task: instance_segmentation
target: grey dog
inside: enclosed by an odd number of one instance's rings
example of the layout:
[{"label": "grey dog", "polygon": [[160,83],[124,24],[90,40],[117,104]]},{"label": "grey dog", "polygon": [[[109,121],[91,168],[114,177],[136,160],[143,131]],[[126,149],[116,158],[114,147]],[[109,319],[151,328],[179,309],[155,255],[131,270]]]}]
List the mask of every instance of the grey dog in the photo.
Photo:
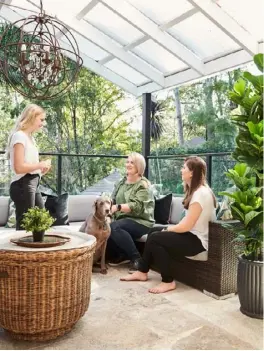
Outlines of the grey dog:
[{"label": "grey dog", "polygon": [[99,197],[94,203],[94,213],[88,216],[79,231],[95,236],[97,241],[96,248],[93,261],[95,265],[99,259],[101,259],[100,264],[100,273],[105,274],[107,273],[107,269],[105,261],[105,255],[108,237],[109,237],[111,232],[110,226],[111,204],[111,199],[104,197]]}]

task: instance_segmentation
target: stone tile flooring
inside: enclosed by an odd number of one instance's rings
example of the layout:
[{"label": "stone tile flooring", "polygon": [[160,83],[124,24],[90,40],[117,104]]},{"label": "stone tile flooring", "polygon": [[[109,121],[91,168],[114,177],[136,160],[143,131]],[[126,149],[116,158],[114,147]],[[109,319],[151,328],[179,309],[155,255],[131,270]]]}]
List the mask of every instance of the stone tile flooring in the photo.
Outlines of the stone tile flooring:
[{"label": "stone tile flooring", "polygon": [[154,272],[149,273],[151,280],[147,282],[120,282],[119,277],[126,273],[126,268],[110,268],[107,275],[93,274],[90,306],[87,312],[70,333],[52,341],[40,343],[36,342],[23,342],[10,339],[0,328],[0,349],[16,350],[37,349],[51,350],[96,349],[181,349],[193,350],[197,349],[242,350],[263,349],[263,321],[247,317],[240,312],[238,298],[234,297],[226,300],[216,300],[194,289],[180,283],[177,284],[177,290],[160,295],[154,295],[147,292],[148,287],[152,286],[159,281],[159,275]]}]

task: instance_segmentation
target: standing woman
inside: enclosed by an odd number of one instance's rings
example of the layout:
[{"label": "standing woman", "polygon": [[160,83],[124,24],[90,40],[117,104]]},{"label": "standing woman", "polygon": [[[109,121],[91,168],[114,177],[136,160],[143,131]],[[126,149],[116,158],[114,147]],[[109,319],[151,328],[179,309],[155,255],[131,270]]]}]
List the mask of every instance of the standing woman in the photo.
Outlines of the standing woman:
[{"label": "standing woman", "polygon": [[42,107],[34,104],[29,104],[23,111],[18,119],[14,128],[10,134],[7,147],[7,156],[10,160],[12,175],[10,190],[10,197],[14,202],[16,209],[16,230],[22,230],[21,221],[25,212],[30,208],[37,206],[41,209],[44,205],[41,194],[38,188],[41,175],[47,174],[51,167],[51,159],[39,162],[39,152],[33,136],[34,133],[42,129],[45,121],[45,112]]},{"label": "standing woman", "polygon": [[148,272],[153,260],[161,274],[162,282],[155,287],[148,290],[152,293],[163,293],[175,289],[176,285],[171,270],[171,265],[174,258],[179,258],[187,256],[193,256],[204,251],[208,250],[208,242],[209,222],[215,220],[215,214],[216,200],[212,191],[206,182],[206,163],[200,157],[192,156],[186,158],[181,171],[185,192],[183,203],[186,213],[185,217],[177,224],[168,226],[166,230],[154,232],[148,236],[143,256],[138,262],[137,272],[120,279],[126,281],[146,281],[148,278]]}]

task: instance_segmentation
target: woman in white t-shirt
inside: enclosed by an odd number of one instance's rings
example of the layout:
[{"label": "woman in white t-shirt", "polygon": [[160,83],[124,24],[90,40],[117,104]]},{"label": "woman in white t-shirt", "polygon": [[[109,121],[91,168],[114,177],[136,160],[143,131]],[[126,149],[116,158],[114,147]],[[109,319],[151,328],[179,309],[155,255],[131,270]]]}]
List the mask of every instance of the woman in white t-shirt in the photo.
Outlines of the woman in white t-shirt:
[{"label": "woman in white t-shirt", "polygon": [[48,160],[39,162],[39,154],[37,146],[32,134],[42,129],[45,119],[45,111],[39,106],[30,103],[23,111],[16,123],[15,127],[10,134],[7,147],[7,157],[10,158],[10,163],[12,172],[12,176],[10,188],[10,198],[14,201],[16,209],[16,229],[19,230],[23,229],[21,226],[21,221],[25,212],[30,208],[36,206],[43,208],[44,206],[41,194],[38,189],[40,177],[48,172],[51,166],[51,160]]},{"label": "woman in white t-shirt", "polygon": [[173,258],[177,258],[196,255],[201,252],[208,250],[208,242],[209,222],[215,220],[215,214],[216,200],[212,191],[206,182],[206,163],[200,157],[192,156],[185,159],[184,165],[181,170],[185,193],[183,204],[186,211],[185,217],[176,225],[171,225],[161,231],[158,229],[150,234],[149,233],[142,258],[137,263],[138,270],[132,274],[120,279],[124,281],[146,281],[148,278],[148,271],[153,260],[161,273],[162,281],[159,285],[148,290],[152,293],[163,293],[175,289],[176,285],[171,270],[171,262]]}]

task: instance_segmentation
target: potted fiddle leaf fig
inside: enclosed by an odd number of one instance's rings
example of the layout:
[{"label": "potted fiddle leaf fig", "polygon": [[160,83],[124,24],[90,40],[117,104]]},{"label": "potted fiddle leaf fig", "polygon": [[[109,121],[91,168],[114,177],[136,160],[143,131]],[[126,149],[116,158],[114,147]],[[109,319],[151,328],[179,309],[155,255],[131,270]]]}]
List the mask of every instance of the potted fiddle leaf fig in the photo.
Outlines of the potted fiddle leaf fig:
[{"label": "potted fiddle leaf fig", "polygon": [[22,224],[21,226],[28,232],[32,232],[34,242],[42,242],[44,239],[45,231],[49,229],[51,227],[55,220],[50,214],[49,211],[44,208],[42,209],[38,207],[35,207],[28,209],[28,211],[23,215]]},{"label": "potted fiddle leaf fig", "polygon": [[238,112],[231,117],[234,124],[236,124],[239,132],[236,139],[236,146],[233,156],[238,162],[233,169],[229,170],[226,174],[232,181],[236,187],[236,191],[232,193],[225,192],[220,194],[227,195],[232,201],[231,208],[232,216],[239,221],[238,226],[226,225],[236,233],[236,237],[235,241],[240,243],[242,250],[242,255],[239,255],[237,285],[239,298],[241,306],[240,311],[249,316],[256,318],[263,318],[263,138],[263,86],[264,54],[259,54],[254,56],[254,62],[261,72],[261,74],[255,76],[248,72],[244,72],[244,76],[235,83],[234,88],[229,94],[230,99],[238,106]]}]

